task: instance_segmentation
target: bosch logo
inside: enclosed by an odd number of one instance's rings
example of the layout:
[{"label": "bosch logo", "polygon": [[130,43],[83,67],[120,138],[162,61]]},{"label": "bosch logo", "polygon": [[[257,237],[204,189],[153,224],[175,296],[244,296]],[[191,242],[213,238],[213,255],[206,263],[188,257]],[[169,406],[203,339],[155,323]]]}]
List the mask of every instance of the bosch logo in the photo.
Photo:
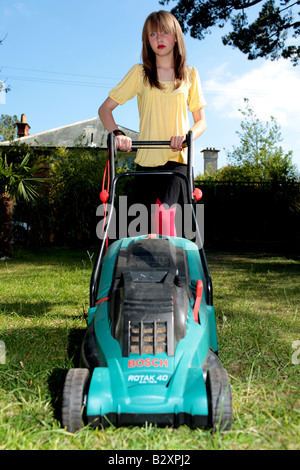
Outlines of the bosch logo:
[{"label": "bosch logo", "polygon": [[165,360],[156,358],[157,359],[153,359],[149,358],[143,359],[140,358],[136,360],[131,358],[128,362],[128,368],[141,367],[139,368],[146,367],[168,367],[168,359]]}]

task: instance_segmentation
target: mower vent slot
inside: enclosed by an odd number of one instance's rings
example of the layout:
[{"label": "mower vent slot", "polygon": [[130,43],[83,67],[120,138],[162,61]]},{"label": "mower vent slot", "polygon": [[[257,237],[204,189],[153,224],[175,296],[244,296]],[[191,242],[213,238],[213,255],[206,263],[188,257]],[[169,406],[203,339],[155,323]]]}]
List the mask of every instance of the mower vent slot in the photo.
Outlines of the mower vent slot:
[{"label": "mower vent slot", "polygon": [[152,354],[163,353],[167,352],[167,322],[145,322],[142,321],[138,322],[130,322],[130,332],[129,349],[129,353],[142,355],[143,354]]}]

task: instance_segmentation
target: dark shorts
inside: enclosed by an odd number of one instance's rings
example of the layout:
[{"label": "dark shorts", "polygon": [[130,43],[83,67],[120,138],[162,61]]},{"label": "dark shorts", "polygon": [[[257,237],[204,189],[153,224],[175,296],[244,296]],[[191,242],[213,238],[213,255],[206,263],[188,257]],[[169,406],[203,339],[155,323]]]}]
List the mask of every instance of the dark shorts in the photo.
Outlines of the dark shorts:
[{"label": "dark shorts", "polygon": [[[160,175],[156,176],[142,176],[136,177],[136,190],[135,192],[136,202],[144,204],[148,207],[156,203],[157,199],[162,203],[172,206],[174,204],[179,204],[182,206],[188,202],[187,191],[187,186],[184,179],[178,176],[173,175],[169,176]],[[143,171],[147,172],[148,171],[177,171],[187,175],[187,165],[174,162],[168,162],[164,165],[155,167],[145,167],[138,165],[135,167],[137,172]]]}]

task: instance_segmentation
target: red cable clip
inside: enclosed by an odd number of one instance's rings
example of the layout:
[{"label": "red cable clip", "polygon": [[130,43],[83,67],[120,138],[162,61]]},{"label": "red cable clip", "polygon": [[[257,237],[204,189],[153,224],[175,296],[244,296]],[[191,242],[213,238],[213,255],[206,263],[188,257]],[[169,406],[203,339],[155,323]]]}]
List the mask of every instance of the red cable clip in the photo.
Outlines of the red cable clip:
[{"label": "red cable clip", "polygon": [[198,200],[202,199],[203,194],[201,190],[199,188],[195,188],[194,192],[193,193],[193,197],[196,201],[200,201]]},{"label": "red cable clip", "polygon": [[100,200],[104,203],[106,203],[108,201],[109,195],[108,191],[105,189],[101,191],[100,194]]},{"label": "red cable clip", "polygon": [[197,280],[196,287],[196,297],[193,310],[193,316],[196,323],[199,323],[199,309],[200,307],[203,290],[203,283],[201,280]]},{"label": "red cable clip", "polygon": [[99,305],[100,303],[105,302],[109,300],[109,297],[105,297],[107,298],[102,298],[98,300],[95,304],[95,306]]},{"label": "red cable clip", "polygon": [[[106,177],[107,174],[107,186],[109,186],[110,176],[109,160],[108,158],[105,168],[103,176],[102,185],[102,189],[99,196],[102,203],[103,203],[104,209],[104,215],[102,229],[101,233],[103,234],[104,229],[106,220],[106,217],[107,203],[109,199],[109,193],[108,189],[104,189]],[[108,238],[106,238],[106,251],[108,247]]]},{"label": "red cable clip", "polygon": [[104,203],[106,203],[108,201],[109,195],[108,189],[104,189],[106,177],[107,174],[107,181],[108,181],[107,185],[109,185],[110,174],[109,169],[109,159],[106,164],[103,176],[102,185],[102,189],[100,193],[100,200]]}]

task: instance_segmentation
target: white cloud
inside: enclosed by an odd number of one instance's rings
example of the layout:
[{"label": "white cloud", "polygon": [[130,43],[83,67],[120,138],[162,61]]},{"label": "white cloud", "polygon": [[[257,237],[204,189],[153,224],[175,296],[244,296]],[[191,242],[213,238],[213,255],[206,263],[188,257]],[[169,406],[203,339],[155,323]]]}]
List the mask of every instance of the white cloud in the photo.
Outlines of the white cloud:
[{"label": "white cloud", "polygon": [[12,13],[10,9],[6,7],[4,7],[4,15],[5,17],[9,17],[12,16]]},{"label": "white cloud", "polygon": [[281,126],[300,127],[300,75],[298,67],[293,67],[291,63],[283,59],[275,62],[266,61],[261,65],[254,68],[250,71],[237,76],[228,69],[228,64],[224,64],[210,72],[210,78],[203,83],[204,95],[211,95],[209,99],[210,105],[220,113],[223,117],[230,118],[242,117],[237,110],[242,107],[244,98],[248,98],[250,103],[259,119],[265,120],[269,120],[270,116],[274,116]]},{"label": "white cloud", "polygon": [[11,17],[15,16],[15,12],[16,13],[24,17],[29,17],[30,15],[29,10],[26,5],[22,2],[18,2],[16,3],[15,3],[9,7],[4,6],[4,12],[3,12],[5,17]]},{"label": "white cloud", "polygon": [[20,2],[17,2],[14,6],[20,15],[26,17],[30,16],[29,13],[29,11],[27,7],[24,3]]}]

